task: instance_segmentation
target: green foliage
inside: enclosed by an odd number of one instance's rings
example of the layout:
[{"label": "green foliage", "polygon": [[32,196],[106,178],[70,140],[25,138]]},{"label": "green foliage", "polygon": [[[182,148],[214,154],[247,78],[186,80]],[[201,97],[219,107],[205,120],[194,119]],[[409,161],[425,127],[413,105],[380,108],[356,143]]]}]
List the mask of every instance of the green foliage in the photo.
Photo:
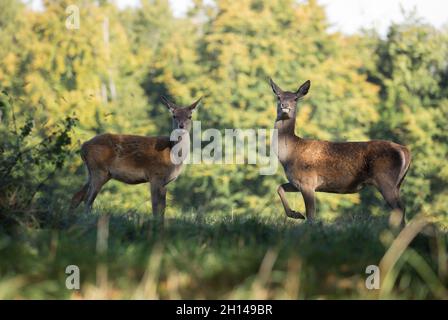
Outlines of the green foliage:
[{"label": "green foliage", "polygon": [[447,190],[448,184],[446,168],[446,159],[448,159],[447,136],[447,79],[448,71],[446,61],[448,54],[447,38],[448,34],[418,22],[411,17],[408,21],[400,25],[392,25],[385,40],[379,39],[374,54],[376,62],[374,69],[369,71],[372,81],[379,84],[381,101],[379,109],[381,115],[380,120],[371,128],[372,138],[390,139],[409,146],[413,157],[411,169],[406,180],[405,192],[407,205],[413,212],[424,210],[443,219],[447,219]]},{"label": "green foliage", "polygon": [[[370,126],[377,120],[378,116],[375,106],[377,102],[377,87],[366,81],[366,76],[358,71],[362,61],[356,54],[353,41],[336,34],[328,34],[324,11],[315,1],[299,5],[293,1],[277,1],[217,1],[213,7],[199,6],[194,12],[193,21],[205,16],[205,22],[199,26],[194,23],[173,32],[171,39],[164,43],[162,62],[155,64],[157,71],[148,86],[164,86],[161,91],[189,102],[196,95],[205,95],[204,106],[198,113],[204,128],[272,128],[274,122],[275,102],[267,80],[269,76],[279,80],[284,88],[294,90],[306,79],[312,79],[312,90],[309,98],[299,106],[298,134],[307,137],[338,140],[367,139]],[[193,198],[197,206],[206,203],[211,209],[232,210],[243,213],[249,208],[255,211],[266,204],[266,198],[271,198],[280,180],[278,176],[259,176],[257,166],[230,166],[207,168],[194,166],[185,174],[192,178],[181,177],[175,187],[175,197],[184,206],[191,205],[190,198],[181,197],[185,190],[194,190]],[[356,196],[344,197],[346,202],[340,202],[331,197],[322,195],[333,209],[339,210],[359,201]],[[184,27],[185,21],[178,21]],[[300,25],[293,21],[301,21]]]},{"label": "green foliage", "polygon": [[0,95],[0,105],[7,106],[12,115],[5,120],[0,130],[2,137],[0,145],[0,223],[14,218],[13,213],[22,213],[30,210],[36,195],[45,184],[50,182],[62,168],[70,153],[71,139],[72,130],[78,120],[73,117],[67,116],[61,124],[53,126],[44,131],[38,132],[39,128],[34,128],[34,119],[27,117],[21,125],[17,122],[14,108],[15,100],[4,91]]},{"label": "green foliage", "polygon": [[[349,37],[329,31],[324,9],[313,0],[299,4],[291,0],[261,1],[217,1],[213,4],[197,1],[186,17],[174,18],[167,0],[143,1],[141,7],[118,10],[114,5],[86,0],[80,3],[81,28],[67,31],[64,24],[66,1],[47,1],[43,12],[31,12],[18,2],[10,0],[5,6],[1,40],[10,50],[0,49],[0,79],[2,86],[17,97],[16,112],[21,121],[31,117],[37,126],[52,125],[75,113],[81,124],[75,129],[72,143],[75,148],[95,134],[109,131],[136,134],[168,134],[170,127],[169,115],[159,102],[160,95],[170,96],[181,104],[187,104],[200,96],[205,96],[196,118],[202,121],[202,129],[216,128],[224,132],[224,128],[273,128],[275,100],[266,81],[270,75],[285,89],[293,90],[306,79],[311,79],[312,87],[309,95],[299,105],[296,133],[304,137],[340,141],[378,138],[391,140],[408,145],[412,151],[413,161],[403,189],[410,216],[423,209],[435,215],[442,221],[447,219],[446,207],[448,174],[444,161],[447,157],[447,74],[446,63],[448,35],[445,30],[435,30],[410,16],[404,24],[391,26],[387,37],[383,39],[374,33]],[[285,180],[280,168],[275,176],[260,176],[258,165],[202,165],[189,166],[170,191],[175,206],[182,209],[230,210],[243,215],[248,209],[258,211],[275,196],[276,186]],[[335,212],[383,211],[378,193],[368,191],[358,195],[334,196],[320,193],[318,207],[322,216],[335,219]],[[122,185],[108,185],[100,197],[130,207],[136,202],[147,203],[148,192],[142,188],[132,190]],[[82,173],[80,157],[75,157],[63,170],[81,184]],[[10,114],[4,103],[0,110],[2,118]],[[114,194],[124,195],[121,201]]]}]

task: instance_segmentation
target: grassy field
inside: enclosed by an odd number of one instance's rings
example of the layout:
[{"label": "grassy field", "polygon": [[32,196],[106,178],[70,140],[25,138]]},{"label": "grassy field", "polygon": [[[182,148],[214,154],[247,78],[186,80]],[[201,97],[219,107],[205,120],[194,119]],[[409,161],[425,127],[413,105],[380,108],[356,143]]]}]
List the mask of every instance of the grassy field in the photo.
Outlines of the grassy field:
[{"label": "grassy field", "polygon": [[[389,229],[387,217],[352,216],[330,222],[320,221],[312,224],[286,219],[282,212],[271,216],[260,216],[255,213],[245,215],[182,213],[168,216],[163,231],[149,215],[142,212],[114,212],[103,207],[90,214],[80,211],[70,217],[62,210],[52,214],[35,212],[24,215],[2,217],[0,237],[0,298],[105,299],[175,299],[179,298],[202,299],[207,298],[304,299],[378,299],[420,299],[447,298],[447,231],[442,228],[437,229],[412,222],[394,243],[394,233]],[[378,265],[388,251],[381,267],[381,290],[369,290],[365,289],[366,269],[367,265]],[[81,283],[80,290],[67,290],[65,268],[69,265],[76,265],[80,267]]]}]

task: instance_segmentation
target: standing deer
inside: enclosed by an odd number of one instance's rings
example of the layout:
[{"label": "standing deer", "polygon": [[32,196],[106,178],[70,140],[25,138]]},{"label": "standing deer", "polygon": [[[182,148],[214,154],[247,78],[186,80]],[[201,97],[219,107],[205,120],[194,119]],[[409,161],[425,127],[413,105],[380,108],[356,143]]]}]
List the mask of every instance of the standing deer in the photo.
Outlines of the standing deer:
[{"label": "standing deer", "polygon": [[[171,152],[175,146],[182,150],[190,150],[190,141],[189,132],[191,128],[191,120],[192,114],[201,99],[198,100],[188,107],[181,107],[162,97],[162,101],[171,113],[173,121],[173,130],[179,129],[181,133],[178,141],[171,141],[169,136],[150,137],[130,135],[106,134],[99,135],[84,143],[81,148],[81,156],[88,170],[88,182],[73,197],[71,203],[71,209],[77,208],[81,201],[85,202],[89,212],[97,195],[106,182],[113,179],[129,184],[137,184],[149,182],[150,186],[153,216],[163,219],[166,203],[167,184],[176,179],[179,175],[183,166],[182,161],[172,161]],[[181,159],[185,159],[187,154],[183,154]]]},{"label": "standing deer", "polygon": [[277,156],[284,169],[288,182],[279,186],[277,190],[287,216],[296,219],[306,219],[302,214],[291,209],[285,196],[285,192],[301,192],[305,205],[307,218],[311,221],[315,218],[315,192],[321,192],[345,194],[359,192],[365,185],[373,185],[378,189],[387,203],[395,212],[399,213],[399,224],[403,226],[405,222],[405,208],[400,199],[400,187],[410,166],[411,158],[410,151],[404,146],[388,141],[377,140],[362,142],[333,142],[305,139],[295,135],[295,126],[297,101],[305,96],[308,92],[311,84],[309,80],[302,84],[296,92],[285,92],[270,79],[270,84],[274,93],[277,97],[277,116],[275,122],[275,127],[278,131]]}]

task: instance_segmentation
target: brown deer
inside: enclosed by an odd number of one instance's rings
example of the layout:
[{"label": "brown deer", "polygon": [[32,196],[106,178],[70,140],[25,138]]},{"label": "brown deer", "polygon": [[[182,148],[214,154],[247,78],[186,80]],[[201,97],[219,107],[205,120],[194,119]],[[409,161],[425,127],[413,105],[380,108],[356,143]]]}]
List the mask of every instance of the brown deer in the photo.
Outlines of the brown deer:
[{"label": "brown deer", "polygon": [[278,131],[277,150],[277,156],[284,169],[288,182],[279,186],[277,190],[287,216],[296,219],[306,219],[302,214],[291,209],[285,197],[285,192],[301,192],[305,205],[307,218],[311,221],[315,218],[315,192],[321,192],[345,194],[359,192],[365,185],[373,185],[378,189],[387,203],[397,214],[398,222],[402,227],[405,222],[405,208],[400,199],[400,187],[410,166],[411,158],[410,151],[404,146],[388,141],[377,140],[362,142],[333,142],[305,139],[295,135],[296,103],[307,94],[311,84],[309,80],[302,84],[296,92],[285,92],[270,79],[270,85],[277,98],[277,116],[275,122],[275,127]]},{"label": "brown deer", "polygon": [[[173,130],[180,130],[179,139],[175,141],[171,141],[169,136],[150,137],[130,135],[108,134],[99,135],[84,143],[81,148],[81,156],[88,170],[88,182],[73,197],[71,203],[72,210],[79,206],[81,200],[85,202],[89,211],[91,210],[94,200],[106,182],[113,179],[129,184],[137,184],[149,182],[150,186],[153,216],[163,219],[166,203],[167,184],[176,179],[179,175],[183,166],[183,162],[190,148],[190,142],[189,131],[191,130],[192,114],[201,99],[198,100],[188,107],[181,107],[162,96],[163,102],[171,113],[173,121]],[[180,161],[173,161],[172,152],[175,146],[179,151]],[[183,155],[182,150],[187,150]]]}]

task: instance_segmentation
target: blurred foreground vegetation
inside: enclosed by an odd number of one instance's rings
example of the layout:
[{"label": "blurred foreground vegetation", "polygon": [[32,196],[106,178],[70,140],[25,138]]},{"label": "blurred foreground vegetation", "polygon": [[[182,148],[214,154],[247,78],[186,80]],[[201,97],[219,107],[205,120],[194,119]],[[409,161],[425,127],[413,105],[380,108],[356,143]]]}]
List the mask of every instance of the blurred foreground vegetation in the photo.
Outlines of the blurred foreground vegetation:
[{"label": "blurred foreground vegetation", "polygon": [[[0,298],[321,298],[446,298],[447,277],[448,165],[448,29],[437,30],[410,14],[404,23],[392,25],[384,37],[369,29],[352,36],[330,32],[324,9],[312,0],[299,3],[290,0],[197,2],[185,17],[174,17],[167,0],[143,0],[140,7],[120,10],[108,1],[76,1],[80,11],[80,29],[66,29],[67,8],[73,1],[44,1],[44,10],[35,12],[18,0],[0,1],[0,254]],[[410,147],[414,159],[402,189],[409,218],[422,214],[439,228],[417,236],[396,264],[397,278],[379,293],[364,290],[365,266],[379,263],[394,239],[387,226],[388,212],[379,194],[371,189],[355,195],[318,194],[317,213],[321,220],[316,226],[286,219],[276,194],[276,186],[286,180],[281,168],[272,176],[260,176],[256,165],[190,165],[169,189],[167,216],[170,220],[164,233],[151,227],[149,190],[146,185],[130,186],[110,181],[99,196],[95,213],[89,216],[80,211],[74,216],[67,215],[67,202],[86,178],[79,154],[80,144],[98,133],[109,132],[149,135],[168,134],[171,120],[158,98],[164,94],[185,105],[199,96],[205,97],[195,118],[202,122],[202,128],[273,128],[276,103],[267,82],[269,75],[284,89],[292,90],[309,78],[312,83],[310,94],[299,105],[296,133],[304,137],[337,141],[387,139]],[[65,289],[65,268],[69,263],[81,266],[82,290],[76,294]],[[107,251],[97,252],[97,219],[107,217],[109,234]],[[294,208],[304,210],[300,195],[289,195]]]},{"label": "blurred foreground vegetation", "polygon": [[[183,213],[167,219],[164,231],[154,227],[158,224],[142,212],[119,211],[101,206],[97,213],[81,214],[71,218],[56,213],[50,217],[40,217],[39,225],[22,225],[9,234],[0,236],[1,272],[0,298],[65,299],[308,299],[447,299],[448,272],[446,263],[448,238],[445,232],[423,225],[414,233],[394,241],[394,233],[389,230],[387,219],[370,217],[349,217],[330,223],[304,224],[281,217],[252,214],[237,216],[222,214],[201,216],[197,213]],[[366,268],[370,265],[380,266],[381,288],[377,290],[366,290]],[[80,268],[80,290],[67,290],[65,268],[74,264]],[[410,246],[401,252],[399,248],[405,241],[412,241]]]}]

